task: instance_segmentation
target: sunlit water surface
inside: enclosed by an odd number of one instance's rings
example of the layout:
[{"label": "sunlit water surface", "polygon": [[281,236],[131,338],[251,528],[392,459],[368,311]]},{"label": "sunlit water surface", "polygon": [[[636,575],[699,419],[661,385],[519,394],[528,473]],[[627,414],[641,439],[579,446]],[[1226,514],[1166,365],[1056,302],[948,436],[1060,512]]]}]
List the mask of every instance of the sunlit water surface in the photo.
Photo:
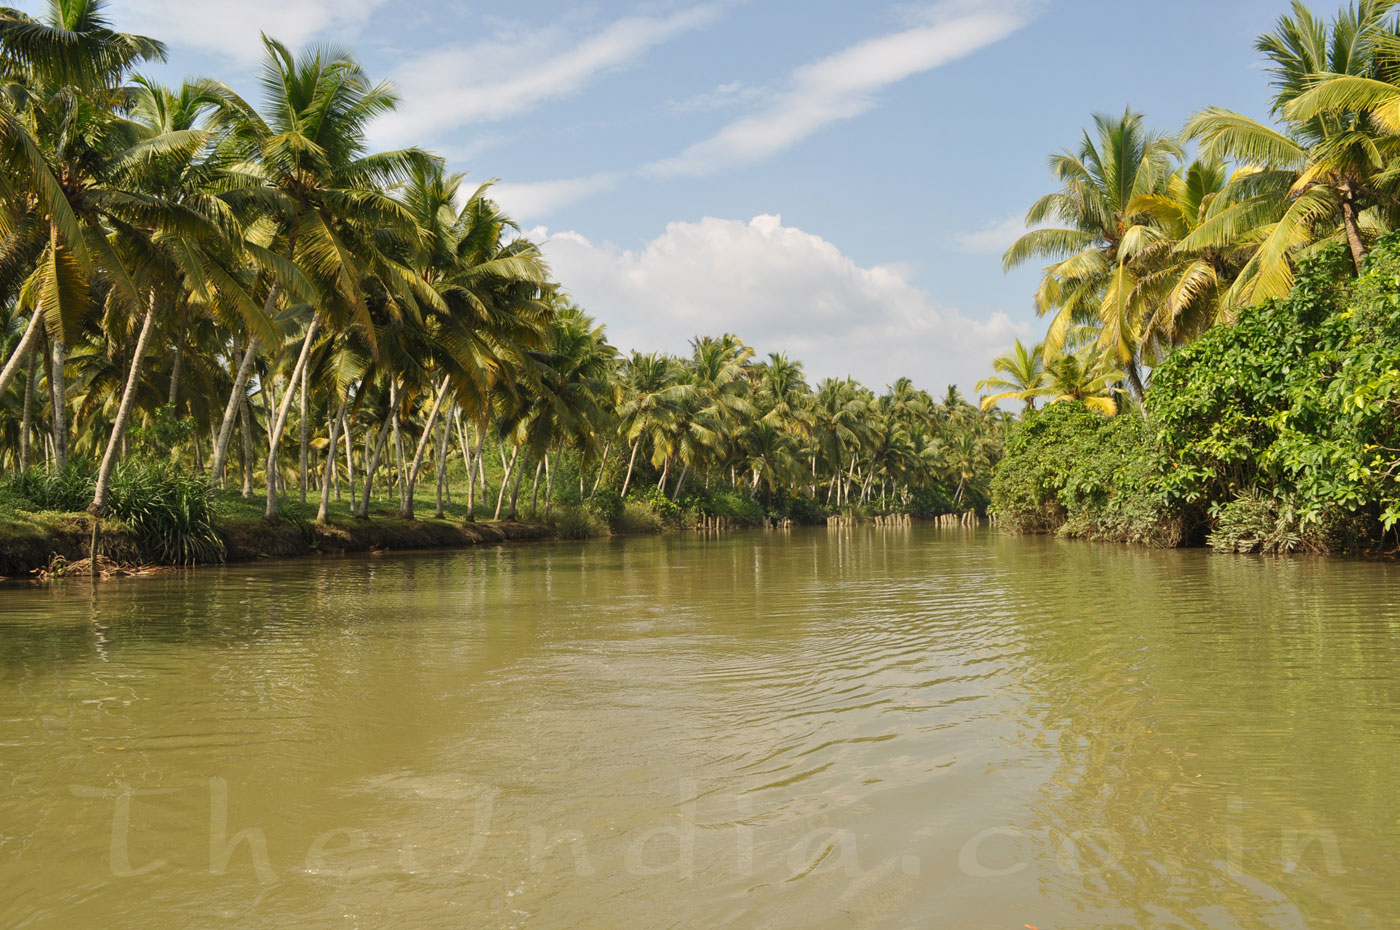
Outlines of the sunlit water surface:
[{"label": "sunlit water surface", "polygon": [[1400,570],[1386,565],[1135,550],[949,530],[897,528],[595,541],[219,569],[104,584],[0,589],[0,927],[117,928],[762,928],[1384,928],[1400,919]]}]

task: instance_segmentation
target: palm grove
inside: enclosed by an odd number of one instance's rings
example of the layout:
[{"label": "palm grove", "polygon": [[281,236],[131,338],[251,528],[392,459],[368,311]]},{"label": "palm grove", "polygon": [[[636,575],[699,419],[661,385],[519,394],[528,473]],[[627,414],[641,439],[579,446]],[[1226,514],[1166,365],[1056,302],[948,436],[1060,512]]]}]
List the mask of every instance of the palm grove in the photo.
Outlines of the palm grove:
[{"label": "palm grove", "polygon": [[1007,270],[1034,261],[1045,262],[1034,304],[1050,322],[1044,341],[995,360],[986,404],[1019,400],[1028,411],[1011,435],[995,481],[996,507],[1010,524],[1021,529],[1168,544],[1197,541],[1235,550],[1368,548],[1381,545],[1400,519],[1400,254],[1393,231],[1400,230],[1400,35],[1395,0],[1362,0],[1328,20],[1298,3],[1255,43],[1272,77],[1271,123],[1215,107],[1198,110],[1178,136],[1153,132],[1136,112],[1097,117],[1078,146],[1049,160],[1058,187],[1030,207],[1027,232],[1003,256]]},{"label": "palm grove", "polygon": [[[423,149],[368,152],[365,127],[397,104],[393,87],[372,81],[348,53],[323,47],[296,53],[268,38],[257,103],[212,79],[167,88],[136,73],[142,64],[165,56],[159,41],[114,31],[99,0],[52,0],[43,19],[0,9],[0,159],[0,306],[5,365],[0,376],[0,466],[12,471],[11,492],[51,507],[86,505],[96,529],[124,487],[176,482],[181,506],[206,507],[210,485],[264,491],[264,517],[277,520],[291,495],[316,505],[322,523],[346,500],[357,517],[371,518],[376,495],[410,519],[426,476],[434,482],[437,515],[455,493],[466,515],[515,516],[524,482],[534,507],[640,496],[676,504],[726,493],[752,511],[815,516],[842,507],[968,509],[982,504],[1004,417],[979,411],[953,392],[938,401],[900,380],[882,397],[847,379],[807,383],[800,364],[776,353],[762,361],[737,337],[696,338],[690,358],[619,353],[551,277],[537,245],[523,237],[482,186],[472,190]],[[185,558],[212,553],[184,547]]]}]

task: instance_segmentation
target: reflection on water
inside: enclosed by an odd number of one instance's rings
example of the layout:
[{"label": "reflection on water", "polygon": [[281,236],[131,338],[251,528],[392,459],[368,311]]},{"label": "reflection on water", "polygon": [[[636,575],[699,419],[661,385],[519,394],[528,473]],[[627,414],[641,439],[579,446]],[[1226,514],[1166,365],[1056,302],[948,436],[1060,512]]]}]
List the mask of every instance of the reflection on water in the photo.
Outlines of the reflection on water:
[{"label": "reflection on water", "polygon": [[102,585],[0,590],[0,927],[133,927],[731,927],[1348,928],[1388,927],[1400,910],[1400,638],[1392,566],[1138,550],[915,527],[602,541],[224,569]]}]

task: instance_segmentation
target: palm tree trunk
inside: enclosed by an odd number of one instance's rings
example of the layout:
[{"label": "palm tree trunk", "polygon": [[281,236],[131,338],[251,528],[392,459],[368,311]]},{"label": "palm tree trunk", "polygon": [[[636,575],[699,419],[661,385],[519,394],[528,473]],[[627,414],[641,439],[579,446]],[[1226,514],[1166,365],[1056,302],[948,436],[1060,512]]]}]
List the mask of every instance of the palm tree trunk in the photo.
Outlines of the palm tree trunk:
[{"label": "palm tree trunk", "polygon": [[473,466],[473,462],[463,421],[466,417],[460,417],[457,422],[457,433],[462,452],[468,485],[467,519],[470,523],[475,521],[476,491],[476,478]]},{"label": "palm tree trunk", "polygon": [[290,378],[287,391],[282,399],[274,422],[269,425],[267,472],[267,498],[265,519],[272,520],[278,519],[280,512],[277,475],[277,455],[281,437],[286,425],[292,403],[296,395],[295,389],[307,366],[312,344],[318,330],[319,320],[313,317],[303,341],[299,356]]},{"label": "palm tree trunk", "polygon": [[356,510],[357,500],[357,494],[353,462],[353,440],[347,414],[342,414],[341,428],[344,438],[347,484],[350,495],[350,502],[352,511]]},{"label": "palm tree trunk", "polygon": [[90,564],[93,575],[97,574],[97,556],[100,539],[101,519],[105,511],[111,477],[132,408],[140,377],[141,364],[149,343],[155,317],[155,295],[152,293],[133,354],[127,379],[108,443],[97,474],[93,499],[88,508],[93,519],[90,549]]},{"label": "palm tree trunk", "polygon": [[300,416],[299,430],[300,434],[299,463],[299,489],[300,503],[304,505],[307,497],[309,456],[309,399],[308,395],[309,365],[303,371],[300,380],[299,412]]},{"label": "palm tree trunk", "polygon": [[13,380],[18,374],[23,364],[30,358],[35,341],[39,339],[43,329],[41,311],[35,309],[22,337],[0,374],[0,395],[4,394]]},{"label": "palm tree trunk", "polygon": [[[499,521],[501,514],[505,496],[511,475],[521,447],[515,446],[508,464],[506,464],[503,473],[502,480],[494,513],[493,519]],[[504,462],[504,442],[502,442],[502,457]]]},{"label": "palm tree trunk", "polygon": [[508,515],[508,519],[515,521],[518,516],[518,511],[517,507],[518,497],[525,469],[522,467],[516,471],[515,479],[512,488],[510,499],[510,507]]},{"label": "palm tree trunk", "polygon": [[52,404],[51,428],[54,447],[55,470],[61,470],[66,466],[68,447],[67,442],[65,366],[66,362],[66,345],[61,338],[53,340],[49,375]]},{"label": "palm tree trunk", "polygon": [[555,450],[552,463],[546,457],[546,499],[544,516],[547,521],[550,516],[554,494],[554,477],[558,470],[558,461],[562,450]]},{"label": "palm tree trunk", "polygon": [[535,471],[532,485],[531,518],[534,519],[538,517],[538,495],[540,478],[545,466],[545,461],[549,455],[547,451],[538,463]]},{"label": "palm tree trunk", "polygon": [[240,416],[242,440],[242,498],[251,499],[253,495],[253,468],[254,446],[252,432],[252,423],[251,404],[245,393],[240,404]]},{"label": "palm tree trunk", "polygon": [[228,446],[232,436],[234,420],[239,408],[240,398],[246,399],[247,385],[255,362],[258,343],[257,337],[251,335],[235,378],[212,455],[211,475],[223,488]]},{"label": "palm tree trunk", "polygon": [[1131,388],[1137,400],[1142,401],[1145,397],[1145,387],[1142,380],[1139,366],[1136,359],[1130,359],[1125,367],[1125,372]]},{"label": "palm tree trunk", "polygon": [[[373,438],[373,430],[366,435],[367,460],[363,496],[359,503],[357,518],[362,519],[368,519],[373,490],[374,475],[391,431],[390,420],[386,417],[385,422],[380,426],[377,439]],[[370,452],[371,443],[374,447]]]},{"label": "palm tree trunk", "polygon": [[625,497],[628,490],[633,473],[634,464],[640,447],[641,439],[639,438],[634,441],[629,459],[628,468],[620,496]]},{"label": "palm tree trunk", "polygon": [[1356,272],[1359,275],[1363,269],[1367,251],[1361,238],[1359,223],[1359,213],[1356,206],[1354,192],[1349,182],[1342,184],[1342,204],[1343,222]]},{"label": "palm tree trunk", "polygon": [[37,357],[31,346],[29,353],[22,412],[20,442],[19,465],[21,472],[28,469],[33,425],[33,404],[37,378]]},{"label": "palm tree trunk", "polygon": [[327,447],[326,460],[327,480],[322,481],[320,500],[316,522],[324,526],[328,522],[331,484],[328,474],[334,470],[337,451],[338,430],[347,405],[347,398],[343,395],[340,400],[339,409],[329,418],[329,441]]},{"label": "palm tree trunk", "polygon": [[453,425],[456,415],[456,403],[450,405],[442,424],[436,457],[437,473],[437,488],[435,518],[441,519],[445,516],[444,505],[444,491],[447,484],[448,462],[450,455],[450,439]]},{"label": "palm tree trunk", "polygon": [[672,495],[672,500],[676,501],[687,477],[690,467],[690,463],[686,462],[684,465],[681,473],[678,479]]},{"label": "palm tree trunk", "polygon": [[658,489],[665,493],[665,486],[669,475],[669,471],[671,464],[671,458],[668,454],[664,460],[663,470],[658,482]]},{"label": "palm tree trunk", "polygon": [[610,439],[605,445],[600,461],[597,477],[587,499],[591,501],[595,498],[602,482],[611,448],[612,442]]},{"label": "palm tree trunk", "polygon": [[442,403],[446,396],[450,378],[444,376],[429,414],[404,483],[406,491],[401,508],[401,516],[406,519],[414,519],[414,500],[415,488],[422,462],[436,422]]},{"label": "palm tree trunk", "polygon": [[182,376],[183,360],[187,345],[187,321],[182,321],[174,349],[174,355],[167,404],[173,408],[178,403],[180,382]]}]

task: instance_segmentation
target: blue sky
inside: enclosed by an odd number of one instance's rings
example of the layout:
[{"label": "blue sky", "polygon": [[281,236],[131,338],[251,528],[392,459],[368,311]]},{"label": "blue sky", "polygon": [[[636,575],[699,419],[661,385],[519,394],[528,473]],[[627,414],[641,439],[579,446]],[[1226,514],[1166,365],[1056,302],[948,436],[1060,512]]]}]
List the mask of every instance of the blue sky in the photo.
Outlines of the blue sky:
[{"label": "blue sky", "polygon": [[497,196],[544,245],[558,277],[623,347],[683,351],[694,334],[735,331],[762,352],[785,351],[804,360],[812,378],[850,374],[877,388],[903,373],[933,391],[952,381],[968,390],[1012,339],[1038,337],[1042,327],[1030,307],[1034,270],[1003,276],[998,260],[1030,202],[1050,188],[1045,156],[1074,143],[1093,113],[1134,107],[1160,129],[1176,130],[1197,107],[1219,104],[1263,117],[1269,89],[1251,41],[1286,9],[1285,0],[1182,0],[1169,4],[1120,0],[959,0],[935,3],[816,0],[666,0],[655,2],[545,0],[512,8],[463,0],[111,0],[109,14],[118,27],[163,38],[172,51],[159,76],[213,75],[254,94],[261,29],[293,45],[329,40],[350,46],[373,76],[394,80],[404,98],[400,111],[373,129],[375,145],[425,144],[477,181],[499,177]]}]

